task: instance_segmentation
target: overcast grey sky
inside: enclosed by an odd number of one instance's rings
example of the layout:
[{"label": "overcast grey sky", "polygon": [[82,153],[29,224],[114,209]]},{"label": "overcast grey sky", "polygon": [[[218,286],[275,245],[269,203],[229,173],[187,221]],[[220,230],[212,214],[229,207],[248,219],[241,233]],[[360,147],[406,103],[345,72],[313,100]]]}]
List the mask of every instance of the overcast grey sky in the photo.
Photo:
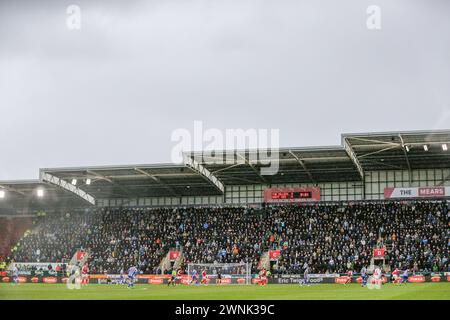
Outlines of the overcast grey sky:
[{"label": "overcast grey sky", "polygon": [[[331,145],[340,143],[340,134],[344,132],[445,129],[450,126],[450,1],[444,0],[308,0],[164,0],[142,1],[34,1],[0,0],[0,180],[37,178],[39,167],[73,166],[170,162],[171,132],[178,128],[193,129],[193,120],[201,120],[206,128],[279,128],[281,146]],[[81,30],[69,30],[66,25],[66,9],[71,3],[81,7]],[[367,30],[367,7],[374,4],[381,8],[381,30]]]}]

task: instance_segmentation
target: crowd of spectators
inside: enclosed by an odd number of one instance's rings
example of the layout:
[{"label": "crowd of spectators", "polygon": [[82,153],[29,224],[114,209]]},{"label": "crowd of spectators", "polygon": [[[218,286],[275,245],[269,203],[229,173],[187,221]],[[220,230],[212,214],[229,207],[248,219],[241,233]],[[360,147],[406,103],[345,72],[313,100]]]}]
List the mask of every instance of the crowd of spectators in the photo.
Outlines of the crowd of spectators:
[{"label": "crowd of spectators", "polygon": [[13,260],[20,262],[60,262],[64,260],[70,260],[77,249],[83,248],[86,241],[87,231],[98,223],[98,215],[86,213],[74,213],[57,214],[36,217],[34,223],[34,227],[31,231],[27,231],[22,239],[12,249]]},{"label": "crowd of spectators", "polygon": [[182,208],[161,208],[99,209],[86,212],[38,217],[34,229],[18,243],[14,251],[13,260],[23,262],[57,262],[70,260],[77,249],[85,249],[90,251],[89,266],[92,273],[118,273],[135,264],[142,273],[155,273],[168,251],[182,249],[185,263],[251,262],[252,272],[256,271],[262,254],[270,249],[279,249],[281,254],[273,269],[274,273],[302,273],[307,265],[312,273],[343,273],[350,269],[356,270],[369,265],[374,248],[386,247],[386,264],[392,269],[396,267],[410,267],[417,271],[450,271],[448,264],[450,240],[448,203],[444,202],[421,201],[417,202],[357,202],[350,204],[287,205],[266,207],[259,209],[236,207]]},{"label": "crowd of spectators", "polygon": [[404,268],[409,267],[417,271],[448,271],[449,245],[449,218],[448,205],[444,203],[423,202],[407,203],[392,202],[380,203],[356,203],[345,206],[340,205],[291,207],[287,206],[272,209],[270,215],[276,217],[278,226],[273,244],[274,247],[281,247],[282,252],[277,271],[281,273],[298,273],[308,265],[312,271],[317,273],[332,272],[342,273],[348,270],[359,270],[364,266],[368,266],[373,255],[373,248],[386,248],[386,265],[392,270],[396,267]]}]

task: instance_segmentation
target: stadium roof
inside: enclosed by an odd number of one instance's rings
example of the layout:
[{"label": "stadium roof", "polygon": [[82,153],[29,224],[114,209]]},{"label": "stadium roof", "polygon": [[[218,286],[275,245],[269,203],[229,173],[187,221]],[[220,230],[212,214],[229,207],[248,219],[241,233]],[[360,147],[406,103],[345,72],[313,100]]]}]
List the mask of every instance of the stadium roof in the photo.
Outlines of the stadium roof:
[{"label": "stadium roof", "polygon": [[[412,170],[417,169],[446,168],[450,168],[450,152],[444,151],[442,145],[447,145],[450,149],[450,130],[436,130],[434,131],[421,131],[399,132],[348,134],[342,134],[342,144],[348,143],[355,154],[359,162],[365,171],[376,170]],[[425,145],[427,150],[423,149]]]},{"label": "stadium roof", "polygon": [[[234,164],[229,164],[219,163],[207,155],[203,155],[203,161],[202,164],[216,176],[221,181],[226,185],[247,184],[275,184],[299,182],[306,183],[314,185],[320,182],[331,181],[352,181],[359,180],[358,173],[355,165],[341,146],[331,146],[327,147],[287,148],[277,149],[275,158],[279,159],[279,169],[277,174],[273,175],[262,175],[260,169],[270,167],[256,160],[250,161],[258,158],[258,151],[231,151],[231,158],[236,159],[238,162]],[[200,153],[194,153],[193,156],[198,157],[202,156]]]},{"label": "stadium roof", "polygon": [[[0,199],[0,214],[15,214],[19,212],[25,214],[29,213],[30,209],[35,210],[54,208],[53,209],[70,207],[74,208],[86,206],[86,202],[81,198],[56,186],[36,180],[22,180],[18,181],[0,181],[0,190],[6,192],[5,198]],[[43,190],[42,198],[38,196],[38,190]]]},{"label": "stadium roof", "polygon": [[[197,152],[186,154],[184,164],[168,164],[80,167],[74,168],[45,168],[40,170],[40,181],[9,182],[0,182],[0,189],[13,190],[16,201],[30,201],[30,195],[38,186],[48,190],[49,197],[64,203],[81,199],[94,203],[95,199],[114,198],[158,197],[165,196],[171,197],[221,195],[226,185],[301,183],[315,185],[321,182],[362,181],[366,171],[381,170],[405,170],[443,168],[450,168],[450,151],[445,151],[443,145],[450,147],[450,130],[422,131],[342,134],[342,145],[323,147],[281,148],[274,153],[279,157],[279,171],[274,175],[263,175],[260,170],[268,166],[259,162],[258,150],[234,150],[229,152],[218,151],[214,154]],[[224,156],[217,161],[222,152]]]},{"label": "stadium roof", "polygon": [[[109,197],[116,198],[163,196],[186,196],[196,194],[220,194],[220,191],[212,189],[209,181],[193,169],[184,165],[168,164],[158,164],[156,165],[101,166],[76,168],[41,169],[41,178],[43,174],[49,174],[71,183],[75,179],[84,192],[95,195],[95,198],[107,198]],[[86,184],[87,178],[91,180],[90,186]]]}]

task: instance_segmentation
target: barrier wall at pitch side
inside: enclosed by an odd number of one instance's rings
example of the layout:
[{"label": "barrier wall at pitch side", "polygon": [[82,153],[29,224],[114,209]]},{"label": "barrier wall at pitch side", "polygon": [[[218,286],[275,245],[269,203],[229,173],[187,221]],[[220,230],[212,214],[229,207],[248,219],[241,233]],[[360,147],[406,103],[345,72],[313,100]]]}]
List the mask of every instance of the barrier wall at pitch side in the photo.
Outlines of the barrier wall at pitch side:
[{"label": "barrier wall at pitch side", "polygon": [[[18,279],[20,283],[45,283],[49,284],[64,283],[68,281],[75,281],[68,277],[60,276],[38,275],[39,276],[27,275],[20,275]],[[450,272],[444,273],[435,273],[424,275],[419,274],[410,276],[408,281],[412,283],[435,282],[450,282]],[[310,284],[326,284],[345,283],[347,276],[314,275],[309,278]],[[169,275],[140,275],[135,282],[139,284],[167,284],[170,277]],[[304,279],[302,275],[275,275],[269,278],[269,283],[274,284],[297,284]],[[120,275],[89,275],[89,283],[94,284],[99,284],[118,283],[120,279]],[[241,277],[230,277],[224,276],[221,281],[221,285],[234,284],[245,284],[245,278]],[[0,274],[0,283],[8,283],[12,282],[12,277],[5,271]],[[187,275],[183,275],[178,282],[182,284],[189,284],[190,280]],[[353,283],[361,283],[361,276],[355,276],[351,278]],[[257,276],[253,275],[251,283],[256,285],[259,281]],[[390,275],[382,277],[384,282],[390,282]],[[216,283],[215,278],[211,277],[207,281],[212,284]]]}]

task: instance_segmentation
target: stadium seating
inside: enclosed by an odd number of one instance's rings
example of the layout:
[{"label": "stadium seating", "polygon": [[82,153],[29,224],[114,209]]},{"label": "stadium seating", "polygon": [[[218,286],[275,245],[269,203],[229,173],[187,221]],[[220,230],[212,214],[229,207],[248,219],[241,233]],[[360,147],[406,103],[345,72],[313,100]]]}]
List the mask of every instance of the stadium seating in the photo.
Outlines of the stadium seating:
[{"label": "stadium seating", "polygon": [[13,259],[22,262],[57,262],[71,257],[78,248],[90,250],[90,273],[117,273],[135,263],[143,273],[156,273],[161,261],[169,250],[183,248],[184,263],[238,262],[243,261],[251,262],[253,271],[257,270],[259,260],[262,254],[270,249],[280,249],[279,265],[273,271],[277,273],[301,273],[307,264],[313,273],[337,272],[342,273],[349,269],[357,270],[369,264],[375,247],[387,247],[386,262],[390,268],[408,266],[418,271],[450,271],[448,262],[450,240],[448,203],[444,202],[421,201],[417,202],[358,202],[347,204],[335,203],[311,205],[292,205],[270,206],[260,209],[237,207],[181,208],[99,209],[87,212],[58,215],[54,214],[36,218],[36,226],[33,233],[21,240]]},{"label": "stadium seating", "polygon": [[0,218],[0,262],[9,255],[12,247],[22,236],[27,229],[31,227],[31,218]]}]

